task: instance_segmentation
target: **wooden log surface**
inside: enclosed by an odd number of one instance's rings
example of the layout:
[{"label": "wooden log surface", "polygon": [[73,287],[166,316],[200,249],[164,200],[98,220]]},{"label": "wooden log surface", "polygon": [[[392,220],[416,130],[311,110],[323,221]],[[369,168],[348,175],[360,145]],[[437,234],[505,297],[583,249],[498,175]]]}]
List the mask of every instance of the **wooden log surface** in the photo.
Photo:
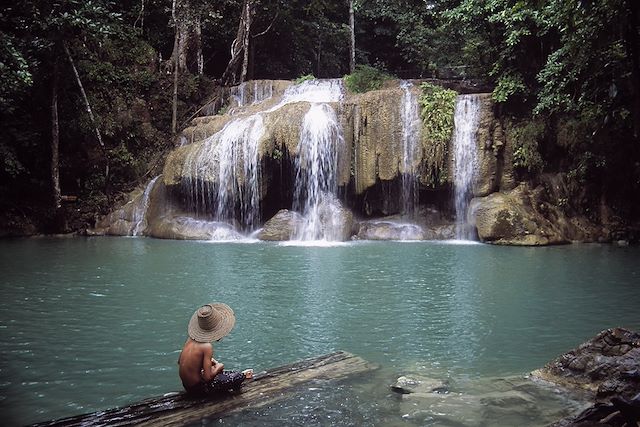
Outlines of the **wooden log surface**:
[{"label": "wooden log surface", "polygon": [[313,380],[337,380],[377,368],[361,358],[347,352],[340,351],[304,360],[255,374],[253,380],[244,383],[240,391],[203,398],[188,397],[184,392],[174,392],[160,397],[147,399],[127,406],[35,424],[32,426],[80,426],[84,427],[95,426],[118,426],[135,424],[142,426],[180,426],[206,418],[220,417],[249,408],[255,408],[269,404],[287,397],[289,392],[297,386]]}]

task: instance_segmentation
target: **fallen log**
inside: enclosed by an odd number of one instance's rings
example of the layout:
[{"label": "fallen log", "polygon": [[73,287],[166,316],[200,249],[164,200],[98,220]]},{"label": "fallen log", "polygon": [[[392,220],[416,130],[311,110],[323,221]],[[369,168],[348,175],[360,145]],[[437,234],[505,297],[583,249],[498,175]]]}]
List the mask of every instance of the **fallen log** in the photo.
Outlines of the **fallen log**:
[{"label": "fallen log", "polygon": [[184,392],[175,392],[162,396],[148,399],[123,407],[34,424],[38,427],[47,426],[81,427],[98,426],[118,426],[135,424],[141,426],[180,426],[207,418],[220,417],[249,408],[257,408],[287,397],[287,393],[300,385],[313,380],[337,380],[377,368],[365,360],[347,352],[340,351],[304,360],[255,374],[253,380],[244,384],[240,391],[203,398],[188,397]]}]

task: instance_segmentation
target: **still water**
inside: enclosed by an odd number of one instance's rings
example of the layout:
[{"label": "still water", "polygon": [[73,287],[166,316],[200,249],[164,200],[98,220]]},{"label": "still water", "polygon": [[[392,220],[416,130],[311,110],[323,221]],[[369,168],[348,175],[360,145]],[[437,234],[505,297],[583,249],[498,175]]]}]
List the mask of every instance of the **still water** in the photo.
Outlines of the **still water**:
[{"label": "still water", "polygon": [[[540,425],[580,405],[551,388],[532,384],[524,375],[610,326],[640,329],[640,248],[586,245],[540,248],[522,248],[438,243],[366,242],[330,247],[301,247],[264,243],[221,243],[168,241],[139,238],[40,238],[0,241],[0,412],[8,425],[20,425],[123,405],[137,400],[180,389],[176,361],[186,335],[186,325],[194,309],[206,302],[221,301],[233,306],[238,320],[232,333],[215,346],[215,356],[229,368],[264,369],[337,350],[347,350],[381,366],[376,372],[345,382],[314,385],[301,389],[299,394],[277,404],[224,419],[222,424],[417,425]],[[387,386],[404,373],[446,381],[450,392],[442,396],[405,397],[392,393]]]}]

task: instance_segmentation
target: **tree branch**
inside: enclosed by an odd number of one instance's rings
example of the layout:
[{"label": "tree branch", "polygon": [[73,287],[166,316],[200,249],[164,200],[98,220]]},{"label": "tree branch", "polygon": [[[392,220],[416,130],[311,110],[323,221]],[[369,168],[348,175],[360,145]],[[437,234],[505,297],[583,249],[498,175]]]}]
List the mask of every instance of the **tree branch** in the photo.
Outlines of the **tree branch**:
[{"label": "tree branch", "polygon": [[276,11],[276,13],[273,19],[270,24],[263,32],[253,35],[252,38],[256,38],[261,36],[265,34],[270,30],[277,19],[279,15],[279,11]]}]

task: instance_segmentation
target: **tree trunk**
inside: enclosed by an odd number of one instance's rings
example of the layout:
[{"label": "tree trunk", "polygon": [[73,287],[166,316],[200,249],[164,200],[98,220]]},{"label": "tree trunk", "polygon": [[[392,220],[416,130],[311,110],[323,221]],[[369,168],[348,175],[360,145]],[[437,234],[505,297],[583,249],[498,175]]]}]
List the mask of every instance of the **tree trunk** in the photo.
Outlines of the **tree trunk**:
[{"label": "tree trunk", "polygon": [[349,17],[350,39],[350,73],[353,73],[355,70],[355,23],[354,4],[353,0],[349,0]]},{"label": "tree trunk", "polygon": [[179,27],[176,16],[176,12],[177,0],[173,0],[172,7],[172,16],[175,28],[174,43],[172,58],[173,64],[173,75],[174,79],[173,84],[172,111],[172,134],[175,135],[177,131],[177,110],[178,92],[179,56],[179,44],[180,34]]},{"label": "tree trunk", "polygon": [[249,54],[250,34],[252,21],[255,10],[254,11],[255,7],[252,1],[247,1],[247,9],[245,13],[245,29],[243,41],[243,53],[244,53],[242,69],[240,80],[240,82],[246,81],[247,71],[248,68]]},{"label": "tree trunk", "polygon": [[136,28],[138,23],[139,20],[140,22],[140,29],[142,30],[144,26],[144,19],[145,5],[145,1],[147,0],[141,0],[141,5],[139,14],[136,19],[133,26]]},{"label": "tree trunk", "polygon": [[57,55],[54,61],[52,84],[51,109],[51,175],[53,195],[53,202],[54,210],[57,211],[61,206],[61,194],[59,174],[59,132],[58,109],[58,97],[59,75],[59,63]]},{"label": "tree trunk", "polygon": [[[232,43],[231,52],[231,58],[222,77],[222,83],[225,85],[233,85],[243,82],[246,78],[248,66],[250,35],[252,21],[255,10],[256,0],[244,0],[242,12],[236,37]],[[241,70],[238,70],[241,58],[242,62]],[[240,71],[240,77],[238,81],[238,71]]]},{"label": "tree trunk", "polygon": [[202,32],[201,19],[199,15],[196,20],[195,36],[196,38],[195,42],[196,44],[196,51],[197,59],[196,57],[197,65],[197,71],[198,75],[203,75],[203,70],[204,64],[202,48]]},{"label": "tree trunk", "polygon": [[109,199],[110,162],[109,156],[103,141],[87,96],[83,86],[78,72],[75,66],[75,64],[68,48],[63,41],[62,46],[70,63],[83,99],[85,104],[85,107],[95,131],[99,145],[103,153],[105,161],[105,187],[104,191]]}]

